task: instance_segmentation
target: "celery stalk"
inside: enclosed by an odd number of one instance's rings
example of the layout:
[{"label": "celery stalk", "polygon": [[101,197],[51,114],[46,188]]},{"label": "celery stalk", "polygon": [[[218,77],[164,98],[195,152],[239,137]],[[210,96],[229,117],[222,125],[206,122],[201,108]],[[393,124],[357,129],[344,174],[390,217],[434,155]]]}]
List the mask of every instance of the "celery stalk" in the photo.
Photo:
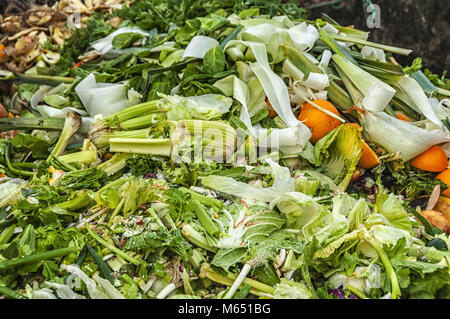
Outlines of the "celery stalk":
[{"label": "celery stalk", "polygon": [[94,144],[98,147],[101,148],[109,146],[110,140],[112,138],[129,138],[144,139],[149,137],[150,131],[147,127],[147,129],[134,130],[130,131],[118,131],[98,130],[89,132],[89,137]]},{"label": "celery stalk", "polygon": [[195,192],[184,187],[180,187],[179,190],[185,193],[190,193],[191,197],[204,205],[209,206],[218,211],[223,207],[223,202],[219,200],[215,199],[211,197],[202,195]]},{"label": "celery stalk", "polygon": [[211,236],[214,236],[220,233],[220,231],[216,224],[214,222],[211,215],[207,212],[203,206],[197,199],[193,198],[192,200],[194,204],[195,209],[194,212],[199,220],[201,224],[205,229]]},{"label": "celery stalk", "polygon": [[113,175],[126,166],[126,162],[130,155],[125,153],[115,153],[112,158],[98,165],[97,164],[97,168],[103,171],[109,175]]},{"label": "celery stalk", "polygon": [[124,130],[132,130],[146,128],[150,127],[154,125],[160,121],[166,118],[165,114],[161,113],[153,113],[149,114],[126,120],[118,124],[119,127]]},{"label": "celery stalk", "polygon": [[163,109],[158,106],[158,100],[153,100],[153,101],[142,103],[132,106],[128,107],[113,114],[106,116],[93,124],[98,127],[107,126],[114,126],[118,125],[124,121],[151,113],[158,112],[164,112],[168,110]]},{"label": "celery stalk", "polygon": [[82,151],[68,154],[62,155],[58,157],[58,160],[67,163],[89,163],[94,162],[97,158],[97,154],[95,150],[85,150],[87,151]]},{"label": "celery stalk", "polygon": [[155,155],[170,156],[172,148],[172,143],[170,139],[154,139],[132,138],[109,138],[110,147],[110,151],[113,152],[134,153],[139,154],[148,154]]},{"label": "celery stalk", "polygon": [[89,206],[90,204],[95,202],[87,193],[83,193],[75,198],[74,199],[63,202],[56,205],[60,208],[67,210],[76,210]]},{"label": "celery stalk", "polygon": [[197,246],[204,249],[209,251],[215,253],[217,252],[217,248],[210,246],[207,241],[205,237],[194,229],[191,225],[188,224],[183,227],[181,231],[182,233],[188,241]]}]

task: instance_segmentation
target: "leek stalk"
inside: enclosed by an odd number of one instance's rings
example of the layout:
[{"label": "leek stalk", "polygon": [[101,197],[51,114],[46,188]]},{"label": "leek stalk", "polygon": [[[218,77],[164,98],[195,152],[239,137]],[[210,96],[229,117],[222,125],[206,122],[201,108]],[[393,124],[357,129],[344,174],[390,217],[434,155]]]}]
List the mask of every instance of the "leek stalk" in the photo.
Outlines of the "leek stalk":
[{"label": "leek stalk", "polygon": [[66,83],[70,84],[74,82],[75,78],[68,77],[52,76],[42,75],[22,74],[18,73],[20,74],[16,74],[17,79],[25,83],[32,83],[39,84],[43,85],[56,86],[62,83]]},{"label": "leek stalk", "polygon": [[39,130],[56,131],[60,131],[64,128],[65,119],[59,118],[44,118],[40,117],[32,118],[24,117],[26,118],[6,118],[0,119],[0,132],[4,131],[15,130],[32,130],[36,129]]},{"label": "leek stalk", "polygon": [[57,157],[63,154],[70,141],[72,137],[77,131],[81,125],[81,116],[78,114],[73,112],[69,112],[66,116],[63,129],[57,142],[53,150],[52,149],[51,155]]},{"label": "leek stalk", "polygon": [[[238,276],[232,273],[228,272],[226,277],[219,274],[213,271],[207,263],[205,263],[201,266],[200,275],[201,278],[207,278],[213,281],[224,285],[231,286]],[[249,278],[246,278],[241,282],[252,287],[249,293],[259,296],[267,296],[264,294],[273,294],[275,289],[273,287]]]},{"label": "leek stalk", "polygon": [[330,36],[334,38],[334,40],[346,42],[350,42],[356,44],[364,45],[380,49],[382,49],[382,50],[407,56],[412,53],[412,50],[400,48],[392,46],[385,45],[369,41],[354,37],[338,35],[332,35]]}]

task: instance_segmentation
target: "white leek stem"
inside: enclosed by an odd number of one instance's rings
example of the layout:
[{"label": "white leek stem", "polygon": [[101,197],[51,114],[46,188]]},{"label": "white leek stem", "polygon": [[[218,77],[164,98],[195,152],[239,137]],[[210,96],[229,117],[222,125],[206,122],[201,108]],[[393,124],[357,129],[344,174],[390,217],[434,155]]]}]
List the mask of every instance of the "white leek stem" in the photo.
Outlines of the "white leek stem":
[{"label": "white leek stem", "polygon": [[156,299],[164,299],[172,292],[176,289],[176,286],[172,283],[170,283],[161,290],[156,297]]},{"label": "white leek stem", "polygon": [[143,290],[144,293],[148,293],[146,292],[149,291],[155,282],[156,280],[156,278],[153,278],[149,280],[145,285],[142,290]]},{"label": "white leek stem", "polygon": [[234,295],[244,280],[251,269],[252,268],[247,262],[243,267],[240,273],[226,294],[223,299],[231,299]]}]

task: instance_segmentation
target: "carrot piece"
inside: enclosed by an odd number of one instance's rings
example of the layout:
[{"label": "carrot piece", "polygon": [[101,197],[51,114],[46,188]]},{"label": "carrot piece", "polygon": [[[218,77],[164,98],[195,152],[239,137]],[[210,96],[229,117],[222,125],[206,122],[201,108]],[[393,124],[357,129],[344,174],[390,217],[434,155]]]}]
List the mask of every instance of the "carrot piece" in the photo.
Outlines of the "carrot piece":
[{"label": "carrot piece", "polygon": [[400,120],[406,121],[407,122],[411,122],[411,121],[408,117],[401,113],[395,113],[397,118]]},{"label": "carrot piece", "polygon": [[268,108],[269,113],[268,117],[272,119],[276,117],[277,115],[276,111],[271,107],[271,104],[269,100],[267,99],[266,98],[266,103],[268,107],[267,110]]},{"label": "carrot piece", "polygon": [[79,67],[85,63],[86,62],[80,61],[78,63],[74,64],[74,65],[71,69],[73,70]]}]

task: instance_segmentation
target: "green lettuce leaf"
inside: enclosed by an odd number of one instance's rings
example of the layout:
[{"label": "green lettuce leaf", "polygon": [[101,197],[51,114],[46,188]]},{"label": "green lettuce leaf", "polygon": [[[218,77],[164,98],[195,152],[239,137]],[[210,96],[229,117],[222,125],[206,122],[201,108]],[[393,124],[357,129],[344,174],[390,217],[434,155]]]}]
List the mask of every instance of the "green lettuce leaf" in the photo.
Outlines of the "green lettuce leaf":
[{"label": "green lettuce leaf", "polygon": [[362,153],[361,140],[361,135],[357,127],[350,124],[342,124],[320,140],[316,144],[314,148],[314,155],[319,166],[323,169],[323,173],[333,179],[340,190],[345,191],[356,168]]},{"label": "green lettuce leaf", "polygon": [[410,220],[406,211],[402,205],[403,201],[397,196],[393,194],[389,194],[386,189],[382,188],[378,193],[377,196],[374,211],[384,216],[388,219],[392,226],[405,230],[409,231],[413,228]]},{"label": "green lettuce leaf", "polygon": [[312,299],[313,296],[310,290],[306,286],[301,283],[295,282],[281,277],[280,283],[275,286],[274,297],[277,299]]}]

